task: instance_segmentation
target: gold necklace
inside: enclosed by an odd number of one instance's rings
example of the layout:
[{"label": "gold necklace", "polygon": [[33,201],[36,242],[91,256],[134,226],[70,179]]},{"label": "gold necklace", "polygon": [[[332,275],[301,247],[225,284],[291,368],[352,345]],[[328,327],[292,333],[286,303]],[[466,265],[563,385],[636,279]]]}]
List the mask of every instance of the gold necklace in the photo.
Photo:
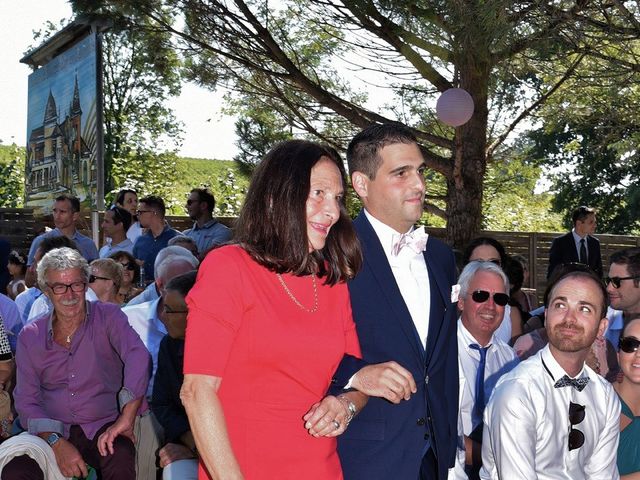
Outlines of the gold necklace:
[{"label": "gold necklace", "polygon": [[300,308],[305,311],[309,313],[313,313],[317,311],[318,307],[318,298],[317,291],[316,278],[315,274],[312,274],[312,281],[314,297],[314,306],[310,309],[301,304],[292,293],[287,286],[282,277],[281,274],[277,273],[277,276],[283,288],[292,301]]}]

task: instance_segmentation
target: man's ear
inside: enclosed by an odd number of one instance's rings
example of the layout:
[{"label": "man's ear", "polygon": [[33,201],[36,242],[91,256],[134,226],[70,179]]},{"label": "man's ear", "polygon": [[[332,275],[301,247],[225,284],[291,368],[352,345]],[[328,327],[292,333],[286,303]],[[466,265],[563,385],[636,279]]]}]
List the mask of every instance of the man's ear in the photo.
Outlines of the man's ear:
[{"label": "man's ear", "polygon": [[366,198],[368,195],[368,188],[369,178],[363,172],[356,171],[351,174],[352,185],[357,195],[361,198]]}]

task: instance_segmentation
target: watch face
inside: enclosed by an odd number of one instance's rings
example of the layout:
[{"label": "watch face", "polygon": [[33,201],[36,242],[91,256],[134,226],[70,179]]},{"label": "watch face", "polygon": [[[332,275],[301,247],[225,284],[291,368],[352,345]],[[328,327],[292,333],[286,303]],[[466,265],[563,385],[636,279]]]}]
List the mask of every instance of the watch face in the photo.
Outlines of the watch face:
[{"label": "watch face", "polygon": [[56,433],[51,433],[47,438],[47,443],[51,446],[53,446],[61,437],[60,435]]}]

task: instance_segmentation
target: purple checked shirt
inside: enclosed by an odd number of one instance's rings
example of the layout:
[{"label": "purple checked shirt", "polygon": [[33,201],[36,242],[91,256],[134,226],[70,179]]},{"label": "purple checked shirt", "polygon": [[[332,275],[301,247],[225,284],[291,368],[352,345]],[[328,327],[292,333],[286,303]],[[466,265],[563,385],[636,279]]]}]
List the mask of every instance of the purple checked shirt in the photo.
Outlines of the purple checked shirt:
[{"label": "purple checked shirt", "polygon": [[68,438],[70,425],[79,425],[90,440],[105,423],[115,420],[119,416],[118,401],[121,407],[131,400],[144,397],[150,374],[150,356],[138,335],[129,324],[126,316],[117,305],[94,302],[87,302],[87,318],[72,337],[71,348],[67,350],[53,341],[52,316],[48,315],[40,318],[25,327],[19,335],[16,355],[17,373],[17,384],[14,394],[16,407],[22,424],[33,434],[41,432],[56,432]]}]

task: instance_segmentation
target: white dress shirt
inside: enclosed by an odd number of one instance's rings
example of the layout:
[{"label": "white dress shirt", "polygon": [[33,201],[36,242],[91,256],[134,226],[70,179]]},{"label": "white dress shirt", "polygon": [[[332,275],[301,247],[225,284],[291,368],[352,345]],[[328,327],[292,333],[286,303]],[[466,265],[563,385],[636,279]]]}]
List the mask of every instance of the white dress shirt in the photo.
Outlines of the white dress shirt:
[{"label": "white dress shirt", "polygon": [[[484,413],[484,431],[482,453],[483,464],[481,479],[530,479],[551,480],[566,479],[615,480],[619,478],[616,460],[619,432],[620,403],[612,386],[607,381],[585,365],[576,378],[588,376],[590,381],[581,392],[570,386],[559,388],[554,387],[555,382],[567,374],[554,358],[548,346],[522,363],[499,380]],[[584,444],[579,448],[569,451],[568,438],[570,429],[569,410],[570,401],[586,407],[584,420],[572,427],[584,433]]]},{"label": "white dress shirt", "polygon": [[[473,422],[472,413],[475,402],[475,389],[476,377],[480,359],[480,351],[470,348],[470,344],[480,344],[467,329],[459,318],[457,328],[459,376],[459,395],[458,450],[455,468],[456,472],[451,472],[449,478],[467,478],[464,469],[465,464],[464,443],[464,436],[469,436],[473,430],[479,426],[479,421]],[[495,335],[494,331],[487,351],[485,367],[484,384],[485,399],[489,399],[497,382],[501,376],[512,370],[519,362],[515,350]]]},{"label": "white dress shirt", "polygon": [[416,253],[410,248],[403,248],[397,256],[393,254],[392,250],[396,240],[402,232],[398,232],[370,215],[365,208],[364,212],[380,241],[390,266],[400,292],[408,309],[423,346],[426,347],[426,342],[429,326],[430,302],[430,284],[428,272],[423,252]]},{"label": "white dress shirt", "polygon": [[138,334],[151,356],[152,360],[152,374],[147,391],[147,399],[151,399],[155,375],[157,370],[159,346],[162,339],[168,333],[164,325],[158,316],[158,304],[161,298],[157,298],[156,300],[131,306],[122,307],[123,312],[127,315],[129,323]]}]

